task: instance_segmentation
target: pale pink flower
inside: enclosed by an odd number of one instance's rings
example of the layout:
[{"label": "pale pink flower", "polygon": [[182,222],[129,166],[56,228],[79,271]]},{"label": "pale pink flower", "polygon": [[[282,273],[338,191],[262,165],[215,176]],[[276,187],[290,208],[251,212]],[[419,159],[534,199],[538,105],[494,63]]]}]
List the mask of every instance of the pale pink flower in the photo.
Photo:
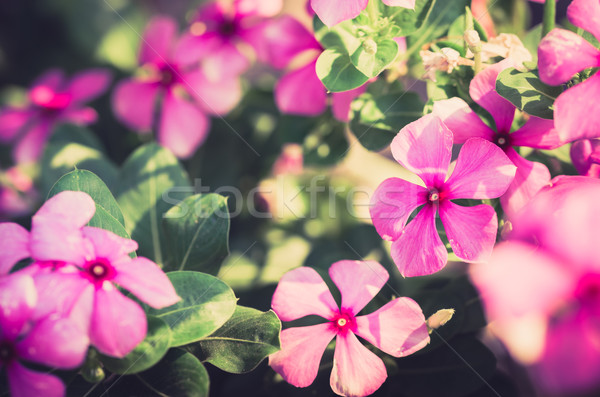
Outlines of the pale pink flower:
[{"label": "pale pink flower", "polygon": [[[367,6],[369,0],[311,0],[310,3],[312,8],[319,18],[326,26],[333,26],[343,21],[357,17]],[[396,6],[410,9],[414,9],[416,0],[382,0],[385,5],[390,6]]]},{"label": "pale pink flower", "polygon": [[570,149],[570,154],[572,162],[579,174],[596,178],[600,177],[600,140],[596,139],[585,139],[573,142]]},{"label": "pale pink flower", "polygon": [[282,321],[291,321],[310,315],[322,316],[328,322],[311,326],[285,329],[281,334],[281,350],[269,356],[269,365],[288,382],[297,387],[306,387],[312,384],[317,375],[321,358],[332,339],[336,338],[333,367],[330,380],[331,387],[336,394],[351,397],[366,396],[376,391],[388,377],[383,361],[358,341],[357,335],[394,357],[406,356],[420,350],[429,343],[428,329],[421,308],[412,299],[405,297],[395,299],[371,314],[358,316],[359,312],[375,297],[388,280],[389,274],[379,263],[372,261],[363,262],[344,260],[334,263],[329,270],[329,275],[342,294],[341,308],[337,305],[326,284],[314,269],[306,267],[297,268],[283,276],[273,296],[272,307]]},{"label": "pale pink flower", "polygon": [[[453,133],[437,116],[429,114],[403,128],[392,141],[391,150],[394,157],[402,166],[419,176],[425,186],[417,185],[399,178],[387,178],[376,190],[371,202],[370,214],[377,232],[386,240],[392,241],[391,255],[403,276],[419,276],[435,273],[446,265],[448,256],[446,248],[442,242],[436,228],[436,215],[438,211],[450,244],[456,256],[467,262],[480,262],[488,259],[496,239],[498,222],[496,213],[492,207],[484,204],[471,207],[464,207],[451,202],[456,199],[489,199],[502,196],[514,178],[516,168],[505,154],[495,145],[481,138],[473,138],[466,141],[459,154],[452,174],[447,178],[452,153]],[[423,206],[412,221],[407,225],[408,218],[418,206]]]}]

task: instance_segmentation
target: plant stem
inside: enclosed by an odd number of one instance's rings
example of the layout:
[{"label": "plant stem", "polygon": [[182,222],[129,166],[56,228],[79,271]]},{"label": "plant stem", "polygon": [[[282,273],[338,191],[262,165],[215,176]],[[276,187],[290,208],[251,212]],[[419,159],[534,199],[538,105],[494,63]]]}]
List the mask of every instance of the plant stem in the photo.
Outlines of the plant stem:
[{"label": "plant stem", "polygon": [[556,8],[556,0],[546,0],[545,2],[544,9],[543,24],[542,37],[549,33],[555,26]]},{"label": "plant stem", "polygon": [[370,25],[375,28],[379,19],[379,9],[378,0],[369,0],[367,7],[367,11],[369,18],[370,21]]}]

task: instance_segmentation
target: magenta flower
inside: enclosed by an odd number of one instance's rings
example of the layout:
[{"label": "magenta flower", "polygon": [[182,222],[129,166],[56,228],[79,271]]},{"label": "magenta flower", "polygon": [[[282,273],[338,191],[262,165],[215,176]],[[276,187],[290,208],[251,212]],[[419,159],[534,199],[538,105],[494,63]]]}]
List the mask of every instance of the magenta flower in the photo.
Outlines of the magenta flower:
[{"label": "magenta flower", "polygon": [[[158,143],[170,149],[179,158],[189,158],[203,142],[209,132],[210,124],[208,114],[221,115],[230,111],[237,103],[241,97],[241,87],[239,79],[232,77],[225,79],[215,79],[210,77],[201,66],[200,54],[190,55],[176,38],[177,30],[175,21],[168,17],[156,17],[149,22],[144,34],[139,54],[139,61],[146,71],[146,77],[137,77],[120,82],[113,93],[113,109],[118,119],[131,128],[141,133],[146,133],[156,127]],[[159,100],[159,115],[154,114]]]},{"label": "magenta flower", "polygon": [[282,321],[291,321],[310,315],[321,316],[329,322],[311,326],[285,329],[281,334],[281,350],[269,356],[269,365],[288,382],[297,387],[308,387],[316,378],[321,358],[331,340],[336,337],[333,367],[330,380],[333,391],[342,396],[366,396],[376,391],[385,381],[387,374],[383,361],[358,341],[356,334],[393,357],[405,356],[420,350],[429,343],[429,335],[424,316],[419,305],[410,298],[404,297],[395,299],[373,313],[361,316],[356,316],[380,290],[390,277],[387,272],[379,263],[372,261],[362,262],[345,260],[334,263],[329,270],[329,275],[341,293],[342,299],[341,308],[337,305],[326,284],[314,269],[306,267],[294,269],[282,277],[273,296],[272,307]]},{"label": "magenta flower", "polygon": [[57,123],[64,122],[86,125],[94,122],[98,116],[92,108],[85,107],[85,103],[94,99],[102,94],[108,87],[111,77],[108,71],[101,69],[94,69],[81,72],[68,81],[60,70],[54,69],[46,72],[34,82],[29,92],[29,101],[26,107],[6,107],[0,111],[0,142],[14,144],[13,157],[16,163],[35,162],[40,158],[47,140],[53,128]]},{"label": "magenta flower", "polygon": [[4,171],[0,170],[0,199],[0,221],[12,219],[17,217],[31,214],[35,208],[36,204],[39,199],[38,193],[34,186],[32,177],[21,167],[14,166]]},{"label": "magenta flower", "polygon": [[[430,114],[404,127],[392,141],[391,148],[394,158],[403,166],[420,177],[425,187],[397,178],[388,178],[377,188],[371,201],[370,214],[376,230],[386,240],[393,241],[391,249],[392,257],[403,276],[420,276],[438,272],[447,262],[447,251],[438,234],[435,219],[438,211],[450,244],[457,257],[467,262],[479,262],[487,260],[495,243],[497,231],[497,214],[489,204],[465,207],[454,204],[451,199],[488,199],[500,197],[506,190],[514,178],[516,168],[504,153],[495,145],[481,138],[470,138],[462,147],[451,175],[446,180],[452,152],[453,134],[437,116]],[[412,221],[406,225],[411,214],[420,205],[424,205]]]},{"label": "magenta flower", "polygon": [[570,154],[573,165],[576,168],[580,175],[588,176],[597,178],[600,177],[600,140],[596,139],[585,139],[573,142],[570,149]]},{"label": "magenta flower", "polygon": [[[600,67],[600,51],[582,37],[570,31],[556,28],[543,38],[538,47],[538,65],[541,81],[551,85],[559,85],[567,82],[583,69]],[[597,126],[600,122],[600,106],[597,99],[600,88],[600,75],[596,72],[592,77],[568,89],[557,98],[554,105],[554,117],[556,128],[560,137],[563,142],[569,142],[580,139],[600,137],[600,133]],[[600,26],[598,22],[600,15],[600,4],[595,0],[573,0],[568,8],[567,17],[572,24],[593,34],[596,38],[600,38]]]},{"label": "magenta flower", "polygon": [[38,296],[32,277],[22,274],[14,274],[0,278],[0,371],[6,371],[11,394],[16,397],[39,396],[63,397],[65,389],[60,379],[55,376],[26,368],[21,362],[28,362],[40,364],[53,368],[72,369],[82,364],[87,351],[88,339],[75,324],[67,319],[55,318],[51,316],[36,322],[30,321],[38,300]]},{"label": "magenta flower", "polygon": [[[343,21],[357,17],[367,6],[369,0],[311,0],[310,5],[319,18],[326,25],[331,27]],[[414,9],[416,0],[382,0],[385,5],[392,6],[397,6],[410,9]]]},{"label": "magenta flower", "polygon": [[600,192],[600,183],[598,179],[579,176],[559,176],[547,187],[541,190],[516,218],[508,242],[503,242],[496,247],[488,264],[471,267],[471,277],[480,291],[488,317],[492,321],[494,331],[508,347],[514,357],[532,366],[532,371],[544,389],[540,395],[564,395],[588,391],[600,385],[600,353],[598,321],[600,317],[600,262],[598,254],[600,239],[597,229],[600,222],[600,208],[596,200]]},{"label": "magenta flower", "polygon": [[500,199],[503,208],[510,218],[522,207],[544,186],[550,181],[550,173],[546,166],[540,163],[528,161],[521,157],[514,148],[520,146],[541,149],[552,149],[558,147],[561,143],[552,121],[531,116],[527,122],[519,129],[511,133],[511,128],[515,113],[516,107],[497,93],[495,87],[497,76],[504,69],[512,65],[512,61],[508,59],[491,66],[475,76],[470,85],[470,94],[474,101],[490,113],[495,121],[495,129],[488,126],[473,112],[465,101],[459,98],[455,98],[439,101],[434,104],[434,114],[438,115],[454,134],[454,144],[460,144],[473,137],[479,137],[494,143],[503,150],[517,168],[517,172],[513,181],[504,195]]}]

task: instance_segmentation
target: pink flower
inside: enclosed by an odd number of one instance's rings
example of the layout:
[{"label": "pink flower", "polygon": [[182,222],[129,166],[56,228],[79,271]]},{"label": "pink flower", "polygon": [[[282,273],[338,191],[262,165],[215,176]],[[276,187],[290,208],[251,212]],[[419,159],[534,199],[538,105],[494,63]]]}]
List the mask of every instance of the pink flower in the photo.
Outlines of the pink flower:
[{"label": "pink flower", "polygon": [[78,73],[68,81],[60,70],[54,69],[46,72],[34,82],[29,92],[28,103],[26,107],[6,107],[0,111],[0,142],[14,144],[13,157],[16,163],[35,162],[40,158],[45,144],[53,128],[57,123],[64,122],[86,125],[94,122],[98,116],[92,108],[85,107],[85,103],[94,99],[102,94],[108,87],[111,77],[108,71],[101,69],[92,69]]},{"label": "pink flower", "polygon": [[0,171],[0,200],[0,221],[9,220],[14,218],[31,214],[35,208],[37,201],[39,200],[38,193],[34,186],[31,176],[21,167],[14,166],[4,171]]},{"label": "pink flower", "polygon": [[[600,51],[582,37],[570,31],[556,28],[542,39],[538,48],[538,64],[541,81],[551,85],[559,85],[572,79],[576,73],[588,68],[600,67]],[[597,72],[587,80],[568,89],[557,98],[554,105],[554,116],[556,128],[560,137],[563,142],[570,142],[578,139],[599,137],[600,133],[597,127],[600,122],[600,105],[597,100],[600,90],[600,76]],[[600,38],[600,3],[596,0],[575,0],[568,6],[567,17],[571,23],[593,34],[596,38]]]},{"label": "pink flower", "polygon": [[570,149],[570,154],[574,167],[576,168],[580,175],[583,175],[597,178],[600,177],[600,140],[596,139],[585,139],[573,142]]},{"label": "pink flower", "polygon": [[[142,133],[146,133],[156,127],[158,143],[170,149],[179,158],[189,158],[203,142],[209,132],[210,122],[207,114],[221,115],[230,111],[237,103],[241,97],[241,88],[239,79],[232,77],[225,79],[211,78],[200,65],[200,54],[190,54],[176,37],[177,31],[175,21],[168,17],[155,17],[149,23],[144,33],[139,54],[139,61],[146,71],[146,76],[124,80],[117,85],[112,99],[114,112],[119,119],[129,127]],[[159,100],[159,114],[154,113]]]},{"label": "pink flower", "polygon": [[[403,276],[420,276],[438,272],[447,262],[447,251],[437,232],[435,218],[438,211],[452,248],[457,257],[467,262],[479,262],[487,260],[495,243],[497,231],[497,216],[493,208],[488,205],[465,207],[454,204],[451,199],[489,199],[502,196],[514,178],[516,168],[505,154],[495,145],[481,138],[472,138],[466,141],[459,154],[452,175],[446,180],[452,152],[453,134],[436,115],[429,114],[403,128],[392,141],[391,148],[394,158],[404,167],[418,175],[424,183],[425,187],[397,178],[388,178],[377,188],[371,202],[370,214],[376,230],[386,240],[393,241],[391,251],[392,257]],[[416,208],[424,206],[407,226],[407,220]]]},{"label": "pink flower", "polygon": [[22,365],[22,361],[41,364],[53,368],[72,369],[82,364],[87,351],[88,339],[75,324],[67,319],[58,319],[51,316],[36,322],[30,320],[38,301],[38,297],[32,277],[22,274],[15,274],[0,278],[0,370],[5,370],[12,396],[63,396],[65,391],[64,386],[58,377],[29,369]]},{"label": "pink flower", "polygon": [[474,101],[490,113],[495,121],[495,128],[489,127],[473,112],[465,101],[459,98],[455,98],[439,101],[434,104],[434,114],[438,115],[454,134],[454,144],[460,144],[473,137],[478,137],[494,143],[504,151],[517,168],[516,176],[506,192],[500,199],[504,209],[510,218],[523,206],[544,186],[550,181],[550,173],[546,166],[540,163],[528,161],[521,157],[514,148],[519,146],[543,149],[552,149],[558,147],[561,143],[554,127],[553,121],[531,116],[527,122],[519,129],[511,133],[511,128],[515,113],[515,106],[498,94],[495,89],[496,80],[499,73],[504,69],[512,65],[512,61],[508,59],[491,66],[475,76],[470,85],[470,94]]},{"label": "pink flower", "polygon": [[[325,25],[332,26],[346,20],[356,18],[367,6],[368,0],[311,0],[311,7]],[[397,6],[410,9],[414,9],[416,0],[382,0],[385,5],[392,6]]]},{"label": "pink flower", "polygon": [[40,318],[57,311],[76,322],[89,336],[91,343],[102,353],[117,357],[123,357],[145,338],[147,325],[145,313],[139,305],[125,296],[117,289],[116,284],[126,289],[142,301],[155,308],[162,308],[172,305],[180,299],[166,276],[155,263],[143,257],[131,258],[128,254],[137,250],[137,242],[122,238],[106,230],[85,226],[93,216],[96,208],[91,196],[81,192],[61,192],[47,201],[33,217],[31,234],[18,225],[9,223],[0,224],[0,237],[6,237],[1,241],[0,272],[6,273],[19,259],[32,258],[35,262],[21,271],[34,277],[41,303],[36,308],[34,318]]},{"label": "pink flower", "polygon": [[600,192],[599,179],[577,176],[561,176],[554,179],[551,185],[543,189],[519,214],[515,221],[508,242],[501,243],[495,248],[489,263],[471,267],[471,278],[480,290],[486,311],[496,333],[504,342],[515,357],[531,365],[537,380],[545,391],[558,395],[583,392],[600,385],[598,375],[600,371],[600,330],[597,325],[600,318],[600,262],[598,254],[600,239],[597,229],[600,222],[600,208],[596,200]]},{"label": "pink flower", "polygon": [[328,322],[316,325],[298,328],[288,328],[281,333],[281,350],[269,357],[269,365],[288,382],[297,387],[308,387],[316,378],[321,358],[331,340],[336,337],[336,345],[330,383],[334,393],[344,396],[366,396],[376,391],[385,381],[387,374],[383,361],[358,341],[357,335],[394,357],[406,356],[420,350],[429,343],[429,335],[424,316],[418,304],[408,297],[397,298],[371,314],[356,316],[380,290],[389,278],[387,271],[375,261],[362,262],[345,260],[334,263],[329,270],[329,275],[341,293],[342,299],[341,308],[337,305],[326,284],[314,269],[306,267],[297,268],[283,276],[273,296],[272,307],[282,321],[291,321],[310,315],[315,315],[325,318]]}]

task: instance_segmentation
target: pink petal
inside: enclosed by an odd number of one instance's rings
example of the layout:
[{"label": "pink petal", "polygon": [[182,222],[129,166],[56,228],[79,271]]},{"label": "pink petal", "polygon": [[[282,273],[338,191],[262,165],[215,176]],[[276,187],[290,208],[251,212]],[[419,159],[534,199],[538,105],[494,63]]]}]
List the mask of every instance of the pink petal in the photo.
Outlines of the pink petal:
[{"label": "pink petal", "polygon": [[351,104],[353,100],[365,92],[367,88],[368,83],[349,91],[341,92],[337,92],[332,94],[332,111],[335,118],[340,121],[344,122],[348,122],[350,118]]},{"label": "pink petal", "polygon": [[386,353],[396,357],[402,357],[413,353],[425,347],[430,340],[425,318],[419,305],[413,299],[402,297],[393,300],[375,312],[365,316],[356,317],[357,335],[363,338]]},{"label": "pink petal", "polygon": [[180,68],[189,66],[193,67],[199,63],[201,59],[208,57],[219,47],[221,40],[214,34],[209,32],[199,36],[189,33],[184,33],[176,43],[173,52],[173,62]]},{"label": "pink petal", "polygon": [[272,17],[278,14],[282,10],[283,6],[283,0],[273,0],[267,1],[259,0],[235,0],[234,4],[236,9],[238,13],[249,15],[249,14],[256,15],[264,17]]},{"label": "pink petal", "polygon": [[62,121],[80,125],[86,125],[94,123],[97,119],[98,115],[95,110],[89,107],[83,108],[76,108],[66,109],[61,115],[61,119]]},{"label": "pink petal", "polygon": [[112,105],[113,111],[118,119],[128,127],[137,131],[149,132],[153,126],[156,98],[161,87],[155,83],[144,82],[131,79],[122,81],[116,86],[112,96]]},{"label": "pink petal", "polygon": [[53,91],[57,91],[61,89],[63,85],[65,78],[64,73],[59,69],[50,69],[45,72],[35,80],[31,87],[30,93],[37,87],[43,86],[48,88]]},{"label": "pink petal", "polygon": [[593,34],[597,39],[600,38],[600,3],[594,0],[573,0],[567,10],[567,18],[572,24]]},{"label": "pink petal", "polygon": [[27,109],[11,108],[4,108],[0,113],[0,142],[6,143],[12,141],[19,134],[34,115],[32,111]]},{"label": "pink petal", "polygon": [[223,81],[229,78],[237,78],[249,68],[250,62],[246,56],[232,43],[224,40],[220,40],[208,57],[203,59],[202,64],[202,69],[209,79],[215,81]]},{"label": "pink petal", "polygon": [[359,342],[355,335],[351,332],[347,332],[344,336],[338,335],[335,349],[333,367],[330,379],[330,384],[332,389],[336,394],[344,396],[366,396],[375,392],[385,381],[387,377],[387,373],[383,361],[372,352]]},{"label": "pink petal", "polygon": [[597,127],[600,123],[600,103],[597,99],[600,95],[600,74],[596,73],[592,77],[562,93],[557,99],[554,104],[555,108],[554,113],[556,129],[562,142],[571,142],[579,139],[600,137],[600,132]]},{"label": "pink petal", "polygon": [[488,67],[474,77],[470,85],[469,91],[472,99],[490,113],[495,121],[497,133],[509,133],[513,121],[515,110],[515,106],[498,94],[495,89],[497,78],[500,72],[509,67],[514,66],[514,62],[510,59],[506,59],[498,63]]},{"label": "pink petal", "polygon": [[416,0],[383,0],[383,3],[389,6],[397,6],[412,9],[416,8],[415,7]]},{"label": "pink petal", "polygon": [[117,266],[120,264],[125,264],[129,265],[131,261],[129,254],[136,251],[139,245],[133,240],[121,237],[109,231],[95,227],[86,227],[82,230],[85,238],[89,240],[93,247],[95,256],[98,258],[104,258],[109,260],[113,266]]},{"label": "pink petal", "polygon": [[354,316],[360,312],[379,292],[386,283],[389,278],[389,274],[382,265],[374,261],[362,261],[343,260],[333,263],[329,270],[330,277],[337,287],[341,294],[342,300],[341,307],[341,311],[348,310]]},{"label": "pink petal", "polygon": [[158,142],[163,146],[169,148],[178,158],[188,158],[193,155],[206,138],[210,127],[210,120],[198,107],[173,93],[169,92],[166,96],[163,104],[158,137]]},{"label": "pink petal", "polygon": [[275,87],[275,99],[277,106],[282,113],[309,116],[314,116],[322,114],[327,109],[327,95],[326,90],[316,74],[316,59],[310,63],[283,76],[277,83]]},{"label": "pink petal", "polygon": [[371,201],[370,213],[373,224],[380,235],[384,240],[392,241],[397,239],[402,232],[411,213],[419,206],[427,202],[427,197],[428,191],[423,187],[398,178],[389,178],[379,185],[374,194]]},{"label": "pink petal", "polygon": [[440,216],[451,246],[456,256],[466,262],[484,262],[488,260],[494,246],[498,229],[498,222],[496,213],[493,208],[489,205],[484,204],[471,207],[465,207],[454,204],[449,199],[440,203]]},{"label": "pink petal", "polygon": [[558,131],[554,127],[554,121],[531,116],[527,122],[519,129],[510,135],[511,143],[514,146],[522,146],[540,149],[555,149],[563,144],[558,135]]},{"label": "pink petal", "polygon": [[391,250],[391,255],[401,274],[405,277],[419,276],[432,274],[442,269],[447,264],[447,251],[442,243],[437,231],[435,223],[435,207],[431,205],[425,205],[413,220],[407,226],[398,240],[394,241]]},{"label": "pink petal", "polygon": [[24,133],[22,137],[15,145],[13,152],[13,158],[16,163],[21,163],[36,162],[40,160],[46,143],[51,132],[51,127],[49,121],[43,119],[36,123]]},{"label": "pink petal", "polygon": [[596,140],[590,140],[586,139],[584,140],[579,140],[572,143],[570,150],[570,156],[573,164],[579,174],[596,178],[600,177],[600,165],[594,161],[591,157],[593,153],[600,153],[600,141]]},{"label": "pink petal", "polygon": [[297,387],[306,387],[312,384],[318,373],[319,364],[327,346],[336,334],[330,322],[311,326],[285,329],[281,333],[281,350],[269,356],[269,365],[289,383]]},{"label": "pink petal", "polygon": [[156,309],[161,309],[172,305],[176,303],[181,299],[177,294],[173,286],[168,278],[158,265],[146,258],[139,257],[126,264],[120,266],[116,266],[117,274],[114,281],[122,287],[127,289],[139,299]]},{"label": "pink petal", "polygon": [[73,102],[84,102],[91,101],[105,92],[109,85],[112,77],[110,72],[105,69],[90,69],[77,74],[72,78],[68,85],[66,91],[71,95]]},{"label": "pink petal", "polygon": [[10,387],[11,396],[16,397],[29,397],[33,396],[56,397],[63,397],[65,394],[65,388],[61,380],[56,376],[33,371],[16,362],[7,367],[8,382]]},{"label": "pink petal", "polygon": [[84,241],[81,229],[94,215],[96,208],[94,201],[88,194],[82,192],[64,191],[47,200],[37,213],[33,216],[30,247],[32,255],[36,260],[50,261],[59,260],[75,264],[83,264],[88,253],[88,247]]},{"label": "pink petal", "polygon": [[450,199],[468,198],[479,199],[486,199],[499,197],[505,192],[515,176],[516,168],[511,161],[498,146],[486,140],[479,138],[471,138],[463,146],[456,161],[456,165],[450,177],[445,184]]},{"label": "pink petal", "polygon": [[282,321],[292,321],[310,315],[317,315],[327,319],[332,319],[339,310],[337,305],[326,284],[314,269],[307,267],[300,267],[285,274],[281,279],[274,293],[271,307]]},{"label": "pink petal", "polygon": [[67,369],[76,368],[82,364],[86,356],[88,348],[89,340],[87,336],[76,323],[68,319],[55,316],[51,316],[39,321],[17,345],[19,356],[26,360],[56,368]]},{"label": "pink petal", "polygon": [[510,219],[535,196],[540,189],[549,184],[551,177],[550,173],[547,167],[541,163],[528,161],[519,155],[514,149],[510,148],[506,153],[517,168],[515,177],[504,195],[500,198],[502,206],[506,212]]},{"label": "pink petal", "polygon": [[33,279],[29,276],[21,274],[14,274],[0,278],[0,337],[9,340],[14,340],[21,332],[24,326],[32,314],[38,299],[38,296]]},{"label": "pink petal", "polygon": [[545,83],[551,85],[559,85],[568,81],[577,73],[582,70],[587,68],[600,66],[600,52],[585,39],[573,32],[557,28],[554,29],[543,38],[538,47],[538,62],[540,79]]},{"label": "pink petal", "polygon": [[146,27],[141,41],[139,53],[139,61],[142,65],[146,63],[163,64],[170,58],[172,46],[177,34],[177,27],[176,23],[171,17],[163,16],[156,16],[150,20]]},{"label": "pink petal", "polygon": [[326,25],[330,27],[339,23],[345,20],[352,19],[358,16],[367,6],[368,0],[311,0],[311,6],[321,21]]},{"label": "pink petal", "polygon": [[396,136],[391,143],[391,150],[395,159],[403,166],[420,177],[425,183],[427,187],[437,187],[443,183],[450,163],[453,140],[452,132],[442,122],[437,116],[429,114],[404,127]]},{"label": "pink petal", "polygon": [[189,93],[204,112],[215,115],[223,115],[228,113],[235,108],[241,99],[242,95],[242,89],[240,79],[234,76],[219,80],[209,80],[202,70],[198,70],[184,75],[184,87]]},{"label": "pink petal", "polygon": [[147,322],[145,313],[138,304],[122,295],[112,284],[105,282],[102,288],[96,289],[93,315],[91,324],[90,335],[91,342],[101,353],[120,358],[128,354],[145,338],[147,329]]},{"label": "pink petal", "polygon": [[455,98],[448,99],[435,102],[433,108],[433,114],[437,115],[452,132],[454,136],[454,144],[461,144],[470,138],[479,137],[488,140],[493,140],[495,136],[495,132],[483,122],[480,118],[468,105],[463,99],[455,97]]},{"label": "pink petal", "polygon": [[21,226],[15,223],[0,223],[0,276],[7,275],[14,265],[21,260],[30,257],[29,246],[29,232]]}]

